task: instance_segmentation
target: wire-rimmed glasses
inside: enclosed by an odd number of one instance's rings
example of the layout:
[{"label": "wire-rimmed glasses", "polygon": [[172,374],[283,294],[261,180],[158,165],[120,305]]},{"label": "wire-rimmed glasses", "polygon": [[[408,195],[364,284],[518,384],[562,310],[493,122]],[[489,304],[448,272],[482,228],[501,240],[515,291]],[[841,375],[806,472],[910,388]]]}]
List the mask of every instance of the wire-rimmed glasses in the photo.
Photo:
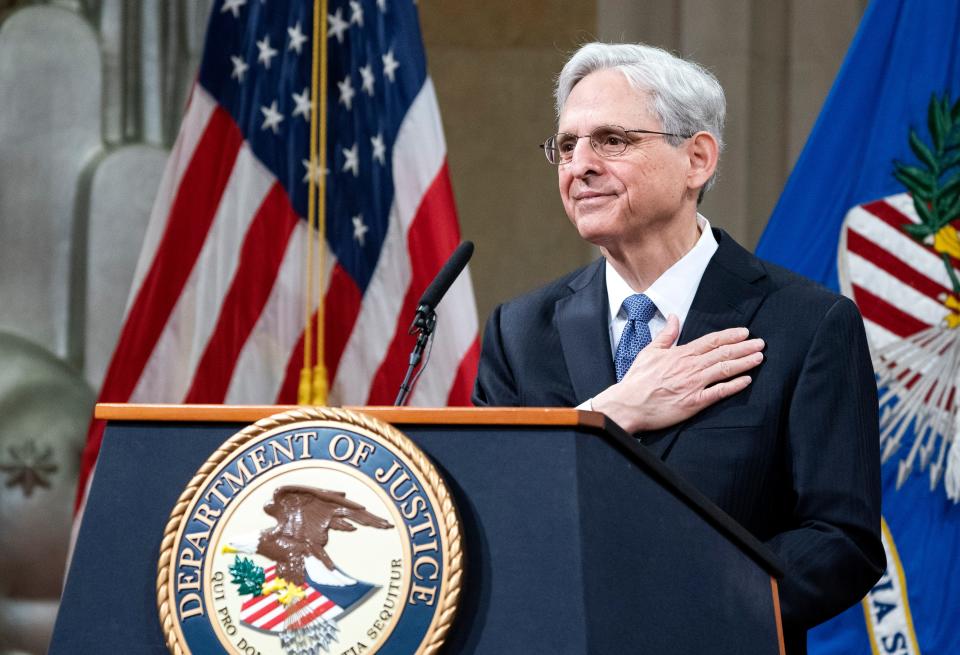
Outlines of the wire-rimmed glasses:
[{"label": "wire-rimmed glasses", "polygon": [[692,136],[641,129],[627,129],[617,126],[605,125],[596,128],[587,135],[578,135],[567,133],[560,133],[552,135],[543,143],[538,146],[543,149],[548,162],[554,165],[562,165],[571,161],[577,142],[582,138],[589,138],[593,150],[600,156],[606,158],[616,157],[624,153],[633,140],[628,135],[632,133],[687,138]]}]

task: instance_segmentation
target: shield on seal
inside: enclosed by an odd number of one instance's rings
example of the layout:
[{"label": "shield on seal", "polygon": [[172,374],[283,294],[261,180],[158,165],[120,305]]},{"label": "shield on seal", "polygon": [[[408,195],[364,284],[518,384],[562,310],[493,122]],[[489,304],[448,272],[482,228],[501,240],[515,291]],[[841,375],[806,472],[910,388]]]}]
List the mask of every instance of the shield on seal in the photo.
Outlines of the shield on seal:
[{"label": "shield on seal", "polygon": [[[347,579],[347,583],[339,585],[322,584],[311,579],[299,587],[305,594],[293,607],[284,606],[275,593],[259,594],[243,602],[239,615],[242,624],[263,631],[279,633],[286,628],[302,628],[319,619],[331,621],[344,614],[364,599],[377,586],[354,580],[337,570],[338,574]],[[276,565],[271,565],[264,570],[265,575],[264,584],[268,585],[276,579]],[[288,620],[289,616],[297,617],[292,625]]]}]

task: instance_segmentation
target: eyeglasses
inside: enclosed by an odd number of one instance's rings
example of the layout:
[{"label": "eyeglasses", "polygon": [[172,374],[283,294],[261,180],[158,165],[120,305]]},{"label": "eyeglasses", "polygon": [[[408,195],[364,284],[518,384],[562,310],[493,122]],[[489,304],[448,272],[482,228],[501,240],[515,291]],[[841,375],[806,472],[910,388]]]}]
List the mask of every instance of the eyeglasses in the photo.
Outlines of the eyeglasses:
[{"label": "eyeglasses", "polygon": [[600,156],[606,158],[615,157],[622,154],[633,141],[627,134],[633,133],[666,136],[686,139],[693,136],[639,129],[625,129],[618,126],[600,126],[587,135],[578,135],[566,133],[559,133],[551,136],[539,147],[543,149],[548,162],[554,165],[562,165],[568,163],[572,160],[573,152],[579,139],[589,137],[592,148]]}]

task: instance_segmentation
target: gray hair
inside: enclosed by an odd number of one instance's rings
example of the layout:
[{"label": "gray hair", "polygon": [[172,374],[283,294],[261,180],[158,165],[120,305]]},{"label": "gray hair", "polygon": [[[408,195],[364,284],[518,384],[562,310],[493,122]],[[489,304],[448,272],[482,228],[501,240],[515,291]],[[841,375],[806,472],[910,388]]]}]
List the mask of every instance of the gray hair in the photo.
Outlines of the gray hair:
[{"label": "gray hair", "polygon": [[[724,145],[722,135],[726,109],[724,92],[715,76],[702,66],[675,56],[662,49],[641,44],[608,44],[595,42],[584,45],[568,60],[558,77],[555,92],[556,111],[558,118],[573,87],[589,74],[600,70],[613,69],[620,71],[637,91],[647,95],[649,99],[649,108],[660,121],[663,131],[683,135],[705,130],[715,137],[721,151]],[[716,171],[701,190],[701,195],[712,187],[716,178]],[[671,145],[678,146],[684,141],[681,137],[664,137]]]}]

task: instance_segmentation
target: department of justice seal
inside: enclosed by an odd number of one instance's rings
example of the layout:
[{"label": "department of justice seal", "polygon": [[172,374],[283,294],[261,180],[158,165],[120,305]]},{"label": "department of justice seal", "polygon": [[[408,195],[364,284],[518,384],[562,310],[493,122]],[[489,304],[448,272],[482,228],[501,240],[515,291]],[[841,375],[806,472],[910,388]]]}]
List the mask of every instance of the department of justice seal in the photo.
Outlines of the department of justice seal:
[{"label": "department of justice seal", "polygon": [[434,466],[410,440],[390,425],[355,412],[337,409],[301,408],[258,421],[227,440],[198,471],[174,507],[163,538],[158,567],[157,593],[161,625],[171,653],[204,653],[310,655],[398,654],[431,653],[439,649],[454,617],[460,592],[463,565],[459,524],[452,498]]}]

